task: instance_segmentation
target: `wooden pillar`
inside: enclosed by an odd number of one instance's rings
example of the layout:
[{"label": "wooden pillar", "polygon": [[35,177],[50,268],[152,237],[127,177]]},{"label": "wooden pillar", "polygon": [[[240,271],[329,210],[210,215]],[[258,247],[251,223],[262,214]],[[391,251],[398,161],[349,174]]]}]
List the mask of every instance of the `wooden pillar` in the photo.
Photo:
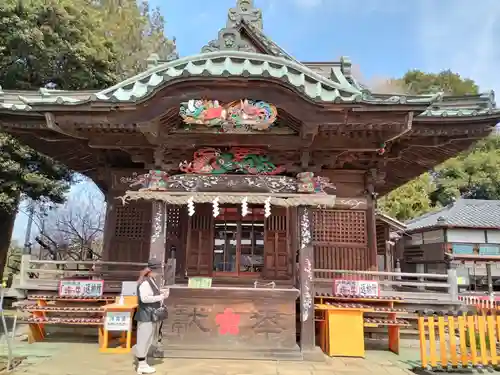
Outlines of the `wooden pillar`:
[{"label": "wooden pillar", "polygon": [[102,260],[106,261],[110,260],[111,248],[111,242],[113,238],[113,233],[116,222],[115,213],[115,204],[122,204],[121,202],[115,199],[115,195],[112,193],[107,193],[106,196],[106,208],[104,226],[103,241]]},{"label": "wooden pillar", "polygon": [[315,350],[315,332],[314,309],[314,286],[313,281],[314,257],[312,239],[311,218],[311,214],[309,209],[305,207],[299,207],[299,223],[298,227],[299,241],[299,264],[300,286],[300,313],[301,327],[300,344],[302,352]]},{"label": "wooden pillar", "polygon": [[489,296],[493,296],[493,287],[492,272],[491,268],[492,266],[492,262],[488,262],[485,264],[486,268],[487,279],[488,289],[488,294]]},{"label": "wooden pillar", "polygon": [[165,276],[164,277],[165,269],[165,242],[166,238],[165,234],[166,218],[166,203],[159,201],[153,201],[152,204],[152,219],[151,226],[152,224],[150,247],[149,259],[156,259],[160,261],[163,265],[163,271],[160,277],[156,281],[158,285],[163,285]]},{"label": "wooden pillar", "polygon": [[369,251],[368,257],[369,257],[368,261],[369,271],[378,271],[377,260],[377,248],[376,225],[376,221],[374,200],[370,196],[368,199],[368,205],[366,213],[367,217],[366,223],[367,225],[368,253]]},{"label": "wooden pillar", "polygon": [[[165,257],[166,229],[166,203],[159,201],[153,201],[152,206],[151,237],[150,246],[149,259],[155,259],[161,261],[162,265],[162,271],[158,277],[155,280],[158,286],[163,287],[165,283],[166,261]],[[163,329],[163,323],[161,323],[158,330],[155,334],[153,342],[154,342],[150,350],[150,354],[154,357],[163,357],[163,352],[161,349],[161,337],[160,333]]]}]

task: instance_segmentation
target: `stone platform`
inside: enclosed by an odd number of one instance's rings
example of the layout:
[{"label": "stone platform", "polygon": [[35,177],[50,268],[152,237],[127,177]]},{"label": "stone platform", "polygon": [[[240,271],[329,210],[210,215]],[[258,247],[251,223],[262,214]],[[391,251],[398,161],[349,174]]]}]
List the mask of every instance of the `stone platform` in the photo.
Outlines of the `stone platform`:
[{"label": "stone platform", "polygon": [[[335,358],[327,358],[321,363],[269,361],[248,361],[226,360],[196,359],[158,359],[153,363],[159,375],[300,375],[333,375],[337,374],[352,375],[400,375],[413,374],[409,369],[418,354],[414,349],[405,349],[399,357],[388,352],[376,351],[367,351],[367,359]],[[13,372],[17,374],[36,375],[85,375],[89,374],[98,375],[134,374],[133,356],[125,354],[99,354],[96,343],[64,343],[44,342],[31,345],[24,343],[17,343],[14,352],[28,358]]]}]

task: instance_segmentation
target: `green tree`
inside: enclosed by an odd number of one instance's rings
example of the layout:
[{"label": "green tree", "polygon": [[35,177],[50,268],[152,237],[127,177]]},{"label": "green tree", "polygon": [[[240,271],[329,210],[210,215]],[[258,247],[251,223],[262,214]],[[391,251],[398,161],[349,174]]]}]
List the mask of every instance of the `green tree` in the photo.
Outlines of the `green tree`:
[{"label": "green tree", "polygon": [[172,56],[175,52],[174,42],[166,38],[164,31],[165,21],[158,8],[151,9],[147,1],[142,1],[139,6],[137,0],[99,0],[92,3],[100,16],[102,29],[100,32],[113,40],[116,54],[120,63],[117,68],[117,73],[121,81],[147,69],[147,60],[151,53],[158,54],[160,59],[165,60]]},{"label": "green tree", "polygon": [[[163,20],[156,9],[151,12],[146,1],[140,7],[134,0],[4,0],[0,5],[0,80],[3,89],[39,90],[40,86],[68,90],[101,89],[116,83],[120,79],[139,72],[145,67],[145,57],[154,51],[164,57],[172,51],[173,44],[163,36]],[[72,179],[71,172],[55,161],[30,149],[6,134],[0,134],[0,273],[4,269],[5,261],[14,223],[17,205],[23,196],[35,199],[49,200],[58,203],[63,202]]]},{"label": "green tree", "polygon": [[53,85],[58,88],[69,90],[88,89],[99,89],[115,83],[116,79],[117,61],[111,40],[94,31],[102,28],[98,13],[94,8],[87,6],[86,0],[4,0],[0,6],[0,67],[0,79],[3,89],[24,89],[28,90]]},{"label": "green tree", "polygon": [[405,74],[402,78],[396,80],[396,84],[401,84],[409,94],[416,94],[414,95],[442,92],[446,95],[456,95],[477,94],[479,89],[473,80],[467,78],[463,78],[458,74],[448,70],[443,71],[439,73],[425,73],[419,70],[411,70]]},{"label": "green tree", "polygon": [[[476,191],[471,196],[480,196],[480,191],[476,187],[486,188],[485,184],[477,185],[478,181],[484,181],[488,178],[494,178],[491,169],[494,164],[494,159],[488,166],[473,173],[473,168],[478,167],[485,155],[484,146],[479,146],[470,152],[449,160],[440,166],[431,174],[424,174],[404,185],[396,189],[380,199],[378,204],[381,210],[388,214],[401,220],[408,220],[433,210],[441,204],[448,204],[452,198]],[[423,72],[418,70],[413,70],[406,73],[402,78],[388,81],[388,84],[399,90],[403,89],[407,94],[425,94],[439,92],[443,92],[447,95],[478,94],[478,86],[470,79],[464,79],[459,75],[448,70],[436,74]],[[490,186],[482,194],[486,191],[492,191]],[[464,163],[465,159],[469,160]]]},{"label": "green tree", "polygon": [[[111,41],[98,34],[93,33],[94,28],[99,28],[98,12],[83,0],[4,0],[0,6],[0,80],[4,89],[37,89],[49,85],[64,89],[96,89],[105,87],[114,83],[116,79],[117,62]],[[23,145],[9,135],[0,134],[0,273],[4,270],[5,262],[13,227],[17,206],[23,195],[33,199],[44,199],[62,203],[72,178],[71,172],[61,164]]]},{"label": "green tree", "polygon": [[385,213],[401,221],[405,221],[417,216],[424,214],[432,210],[433,206],[429,195],[435,190],[435,185],[430,174],[426,173],[418,178],[413,180],[392,192],[378,202],[378,208]]},{"label": "green tree", "polygon": [[436,184],[436,188],[430,195],[431,200],[435,203],[446,205],[450,203],[456,198],[461,197],[472,199],[485,199],[496,200],[500,199],[500,137],[497,135],[493,135],[480,142],[469,151],[447,161],[437,168],[434,174]]}]

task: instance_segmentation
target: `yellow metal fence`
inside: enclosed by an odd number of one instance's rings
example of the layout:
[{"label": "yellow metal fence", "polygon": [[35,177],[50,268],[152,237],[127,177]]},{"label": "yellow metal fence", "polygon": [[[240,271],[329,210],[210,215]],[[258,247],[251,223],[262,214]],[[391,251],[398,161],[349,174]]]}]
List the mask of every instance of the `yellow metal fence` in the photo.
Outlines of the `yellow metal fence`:
[{"label": "yellow metal fence", "polygon": [[496,315],[494,310],[483,313],[465,313],[461,314],[453,313],[420,313],[418,320],[421,365],[423,369],[438,369],[478,367],[490,366],[496,369],[500,362],[498,346],[500,342],[500,314]]}]

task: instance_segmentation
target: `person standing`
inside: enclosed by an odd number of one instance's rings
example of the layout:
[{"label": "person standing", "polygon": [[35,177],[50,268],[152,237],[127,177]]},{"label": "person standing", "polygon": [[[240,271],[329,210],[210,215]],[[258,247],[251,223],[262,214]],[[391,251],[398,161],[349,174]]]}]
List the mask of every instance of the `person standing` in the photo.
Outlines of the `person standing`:
[{"label": "person standing", "polygon": [[146,360],[150,349],[152,345],[161,321],[167,318],[166,309],[163,304],[169,295],[169,289],[160,289],[154,279],[162,269],[162,263],[155,259],[150,259],[148,263],[147,267],[141,271],[138,281],[138,307],[135,316],[137,323],[137,341],[134,347],[134,353],[137,359],[137,374],[153,374],[156,370],[148,364]]}]

